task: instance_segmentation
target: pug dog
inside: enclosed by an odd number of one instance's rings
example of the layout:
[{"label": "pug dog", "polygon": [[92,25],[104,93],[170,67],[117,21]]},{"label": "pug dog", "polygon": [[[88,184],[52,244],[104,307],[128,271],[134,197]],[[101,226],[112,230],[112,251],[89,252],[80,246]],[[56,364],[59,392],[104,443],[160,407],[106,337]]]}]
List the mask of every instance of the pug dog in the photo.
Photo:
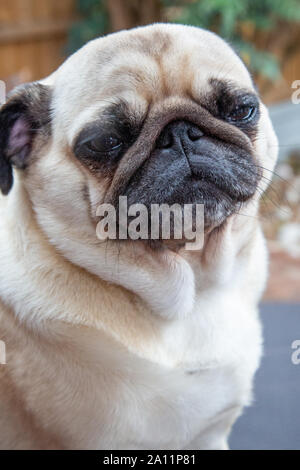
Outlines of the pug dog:
[{"label": "pug dog", "polygon": [[[262,336],[257,305],[265,285],[267,272],[267,252],[258,217],[259,198],[268,185],[277,154],[277,143],[266,107],[262,104],[247,68],[229,45],[213,33],[195,27],[166,24],[155,24],[109,35],[92,41],[65,61],[62,66],[46,79],[18,87],[10,95],[0,114],[0,184],[1,190],[0,211],[0,338],[6,345],[6,364],[0,365],[0,446],[4,449],[227,449],[231,427],[244,408],[251,403],[253,377],[261,358]],[[204,241],[201,250],[187,250],[183,241],[102,239],[97,236],[98,206],[105,203],[117,207],[119,196],[127,196],[129,204],[204,204]]]}]

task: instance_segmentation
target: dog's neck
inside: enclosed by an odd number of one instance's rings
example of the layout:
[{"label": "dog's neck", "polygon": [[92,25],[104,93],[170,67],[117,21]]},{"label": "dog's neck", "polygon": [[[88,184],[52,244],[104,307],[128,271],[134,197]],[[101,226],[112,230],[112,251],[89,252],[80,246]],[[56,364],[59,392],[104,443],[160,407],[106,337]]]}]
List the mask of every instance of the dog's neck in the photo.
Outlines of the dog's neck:
[{"label": "dog's neck", "polygon": [[[214,234],[207,242],[205,253],[166,254],[157,258],[149,251],[139,251],[138,245],[132,250],[124,245],[124,251],[117,246],[84,245],[77,239],[58,241],[54,247],[37,222],[37,214],[21,181],[17,181],[8,199],[1,201],[1,257],[2,261],[0,295],[6,305],[11,307],[19,319],[36,327],[47,320],[60,321],[72,325],[83,325],[107,332],[128,348],[144,356],[153,355],[153,343],[157,342],[157,331],[175,321],[184,322],[186,318],[195,316],[195,302],[210,290],[227,289],[232,282],[238,257],[248,257],[249,247],[241,254],[241,249],[246,246],[253,233],[253,224],[250,219],[238,228],[238,244],[235,235],[238,221],[231,222],[224,230]],[[240,236],[243,229],[244,237]]]}]

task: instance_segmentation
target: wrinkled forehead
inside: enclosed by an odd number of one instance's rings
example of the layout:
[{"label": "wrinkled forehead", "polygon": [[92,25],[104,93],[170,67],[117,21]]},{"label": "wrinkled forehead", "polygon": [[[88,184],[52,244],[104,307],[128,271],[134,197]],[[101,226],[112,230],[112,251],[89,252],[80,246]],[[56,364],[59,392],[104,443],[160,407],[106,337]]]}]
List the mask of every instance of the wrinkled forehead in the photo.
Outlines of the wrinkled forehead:
[{"label": "wrinkled forehead", "polygon": [[174,25],[158,25],[119,33],[90,42],[68,60],[58,71],[56,75],[54,95],[55,120],[62,126],[75,131],[74,126],[78,128],[106,108],[121,101],[127,103],[132,111],[141,116],[154,104],[174,96],[196,101],[202,96],[210,92],[212,79],[231,83],[237,88],[253,90],[253,84],[246,68],[238,57],[226,43],[214,34],[197,28]]}]

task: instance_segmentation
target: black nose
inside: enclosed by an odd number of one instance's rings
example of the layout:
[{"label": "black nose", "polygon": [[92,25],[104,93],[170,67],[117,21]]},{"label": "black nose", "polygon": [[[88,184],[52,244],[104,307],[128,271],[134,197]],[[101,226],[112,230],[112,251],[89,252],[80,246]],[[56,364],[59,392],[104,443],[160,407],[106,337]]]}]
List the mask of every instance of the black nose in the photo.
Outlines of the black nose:
[{"label": "black nose", "polygon": [[180,143],[184,146],[199,139],[204,135],[198,126],[194,124],[187,121],[175,121],[170,123],[164,128],[159,137],[156,143],[156,148],[168,148],[177,147]]}]

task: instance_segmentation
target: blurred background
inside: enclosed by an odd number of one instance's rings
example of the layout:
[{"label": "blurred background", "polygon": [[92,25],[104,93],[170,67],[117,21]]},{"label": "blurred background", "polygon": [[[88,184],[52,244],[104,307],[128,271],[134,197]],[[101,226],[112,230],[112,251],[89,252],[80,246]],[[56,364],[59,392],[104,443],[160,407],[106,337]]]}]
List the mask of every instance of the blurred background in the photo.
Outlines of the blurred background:
[{"label": "blurred background", "polygon": [[[8,90],[21,83],[42,78],[55,70],[64,59],[90,39],[118,30],[161,21],[177,22],[199,26],[217,32],[233,46],[251,71],[263,99],[268,106],[279,139],[280,151],[279,160],[270,188],[262,197],[261,216],[270,251],[270,277],[262,308],[263,321],[267,330],[265,359],[258,376],[258,402],[239,423],[233,436],[232,447],[239,448],[300,448],[300,410],[295,393],[300,390],[300,369],[290,364],[290,343],[295,339],[300,339],[300,324],[298,320],[300,312],[300,0],[0,0],[0,79],[6,82]],[[292,95],[298,89],[298,104],[292,102]],[[274,356],[277,366],[274,370]]]}]

